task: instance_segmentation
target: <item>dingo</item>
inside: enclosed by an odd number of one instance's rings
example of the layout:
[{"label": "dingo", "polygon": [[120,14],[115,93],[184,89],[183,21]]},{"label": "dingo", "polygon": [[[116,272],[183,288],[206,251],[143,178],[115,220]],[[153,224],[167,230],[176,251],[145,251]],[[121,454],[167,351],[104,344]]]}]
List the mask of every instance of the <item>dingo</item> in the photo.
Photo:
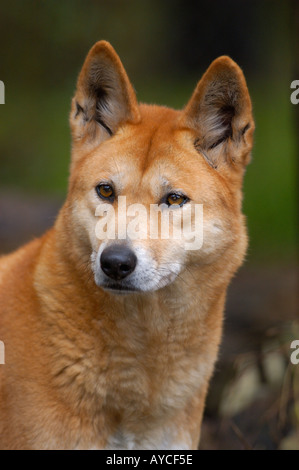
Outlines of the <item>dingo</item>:
[{"label": "dingo", "polygon": [[[221,336],[223,311],[227,287],[233,275],[242,262],[247,244],[245,222],[241,210],[243,173],[250,158],[254,126],[250,98],[242,71],[229,57],[223,56],[213,62],[198,84],[189,102],[182,111],[154,105],[138,104],[133,88],[118,56],[109,43],[100,40],[89,52],[79,77],[70,115],[73,143],[68,196],[52,230],[0,261],[0,338],[5,346],[5,364],[0,365],[0,449],[197,449],[205,399]],[[187,250],[183,239],[162,237],[108,237],[96,237],[97,209],[100,204],[112,205],[117,216],[118,198],[126,195],[126,205],[141,204],[149,211],[152,204],[183,211],[198,204],[203,206],[202,243],[198,250]]]}]

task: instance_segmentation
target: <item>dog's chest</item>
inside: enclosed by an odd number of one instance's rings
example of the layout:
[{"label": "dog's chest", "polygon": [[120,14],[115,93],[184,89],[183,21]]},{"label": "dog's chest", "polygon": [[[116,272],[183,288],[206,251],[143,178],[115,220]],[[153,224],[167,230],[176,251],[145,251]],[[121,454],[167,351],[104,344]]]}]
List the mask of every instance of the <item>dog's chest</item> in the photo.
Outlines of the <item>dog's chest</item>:
[{"label": "dog's chest", "polygon": [[149,350],[138,355],[119,350],[111,360],[111,370],[108,376],[108,385],[106,401],[109,410],[119,415],[120,419],[115,431],[107,438],[107,449],[187,449],[191,448],[192,442],[190,434],[186,430],[182,436],[179,427],[179,417],[192,397],[197,393],[205,379],[206,369],[205,361],[201,361],[197,354],[185,350],[180,344],[170,343],[153,346]]},{"label": "dog's chest", "polygon": [[206,374],[206,359],[201,358],[199,342],[190,339],[190,333],[184,323],[170,325],[173,328],[152,330],[143,331],[137,328],[128,330],[119,343],[114,345],[110,352],[109,364],[106,375],[107,390],[106,401],[122,414],[133,416],[138,420],[148,417],[159,419],[183,407],[199,388]]}]

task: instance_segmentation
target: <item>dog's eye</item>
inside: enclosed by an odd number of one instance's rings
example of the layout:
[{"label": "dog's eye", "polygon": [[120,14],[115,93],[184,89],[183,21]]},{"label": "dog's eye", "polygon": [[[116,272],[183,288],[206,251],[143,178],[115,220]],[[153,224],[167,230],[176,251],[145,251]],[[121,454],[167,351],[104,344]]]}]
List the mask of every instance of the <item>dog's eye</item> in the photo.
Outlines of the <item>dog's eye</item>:
[{"label": "dog's eye", "polygon": [[107,184],[100,184],[96,186],[96,191],[99,197],[100,197],[103,199],[108,199],[111,203],[114,199],[114,191],[111,185]]},{"label": "dog's eye", "polygon": [[166,198],[166,202],[168,206],[174,205],[178,205],[181,206],[187,202],[188,200],[188,198],[187,197],[180,194],[174,193],[170,193]]}]

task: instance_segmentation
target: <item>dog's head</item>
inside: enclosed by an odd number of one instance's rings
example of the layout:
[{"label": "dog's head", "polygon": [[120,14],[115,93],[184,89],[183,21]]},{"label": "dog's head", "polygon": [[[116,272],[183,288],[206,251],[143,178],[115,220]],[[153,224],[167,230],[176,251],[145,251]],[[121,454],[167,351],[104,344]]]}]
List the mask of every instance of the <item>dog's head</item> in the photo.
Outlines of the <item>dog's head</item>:
[{"label": "dog's head", "polygon": [[242,71],[229,57],[220,57],[213,62],[200,81],[186,107],[181,111],[154,105],[138,104],[134,90],[119,58],[109,43],[102,40],[93,46],[86,59],[79,77],[70,117],[73,141],[70,187],[67,203],[68,211],[68,229],[76,243],[82,260],[89,264],[97,286],[115,292],[156,290],[184,277],[184,273],[193,271],[222,259],[222,263],[236,267],[241,263],[246,247],[247,240],[241,208],[241,190],[243,173],[250,156],[254,126],[249,95]]}]

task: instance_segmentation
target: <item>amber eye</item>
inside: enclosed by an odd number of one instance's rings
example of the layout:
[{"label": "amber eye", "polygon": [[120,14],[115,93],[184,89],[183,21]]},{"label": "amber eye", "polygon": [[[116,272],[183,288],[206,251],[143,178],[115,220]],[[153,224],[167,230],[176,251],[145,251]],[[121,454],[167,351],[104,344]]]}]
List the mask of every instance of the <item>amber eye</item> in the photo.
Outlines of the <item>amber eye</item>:
[{"label": "amber eye", "polygon": [[96,186],[96,191],[99,197],[100,197],[103,199],[108,199],[110,202],[114,200],[114,191],[111,185],[107,184],[98,184],[100,185]]},{"label": "amber eye", "polygon": [[167,205],[171,206],[172,205],[177,205],[182,206],[188,199],[187,197],[180,194],[174,193],[172,193],[167,196],[166,201]]}]

